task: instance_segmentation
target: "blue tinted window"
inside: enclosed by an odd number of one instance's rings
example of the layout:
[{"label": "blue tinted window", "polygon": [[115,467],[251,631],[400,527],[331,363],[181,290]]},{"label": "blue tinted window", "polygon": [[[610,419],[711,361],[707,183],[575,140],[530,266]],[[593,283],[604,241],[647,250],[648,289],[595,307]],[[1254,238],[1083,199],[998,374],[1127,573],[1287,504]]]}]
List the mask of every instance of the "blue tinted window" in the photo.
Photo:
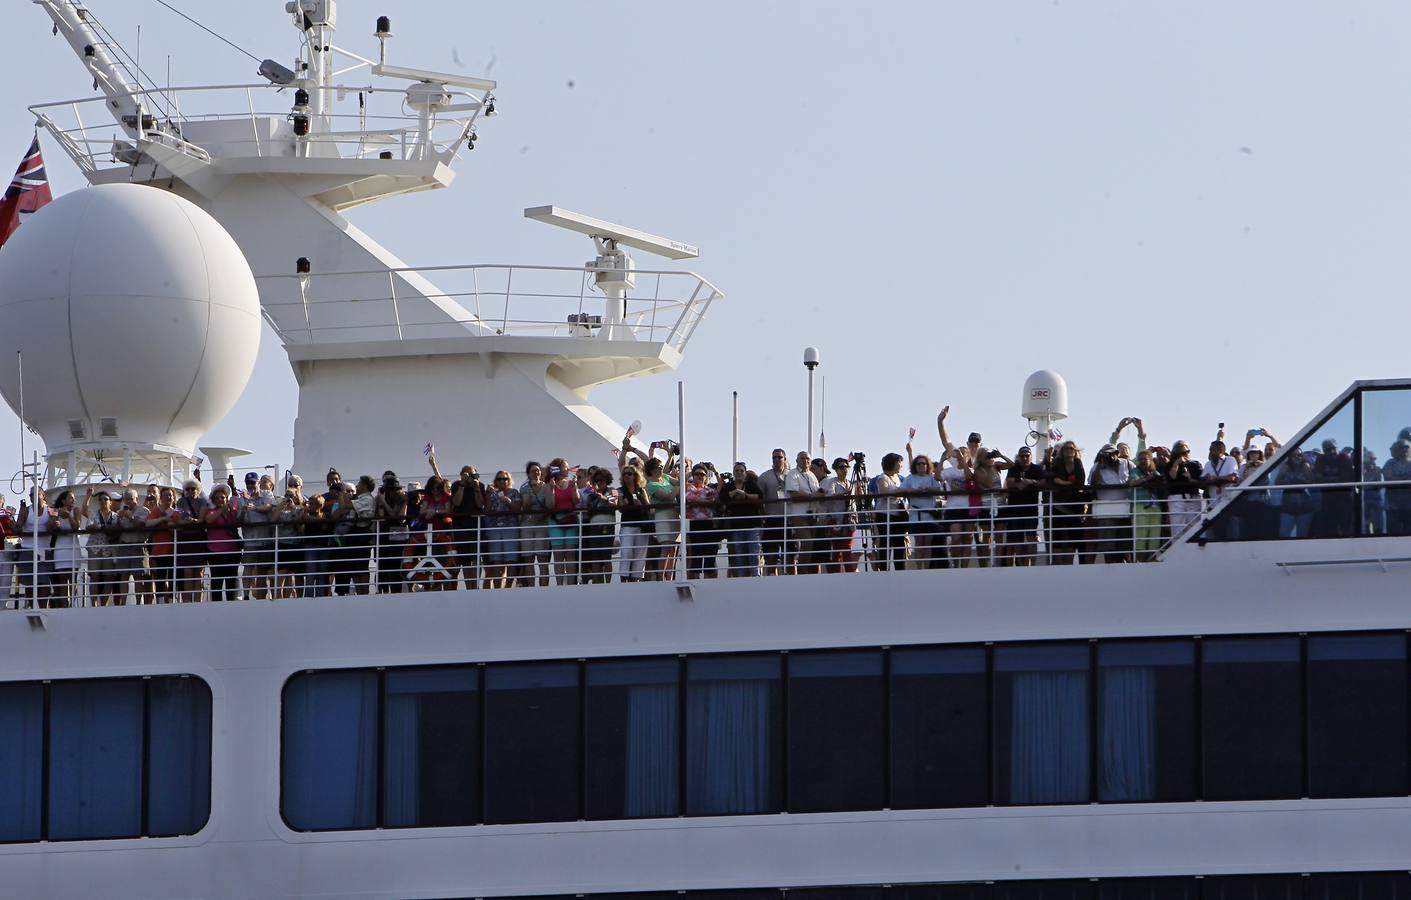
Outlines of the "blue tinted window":
[{"label": "blue tinted window", "polygon": [[586,815],[590,819],[676,816],[679,812],[679,660],[675,658],[589,662],[586,667]]},{"label": "blue tinted window", "polygon": [[1209,638],[1203,643],[1202,694],[1202,724],[1204,779],[1204,800],[1276,799],[1302,797],[1303,759],[1302,687],[1299,640],[1293,636],[1268,638]]},{"label": "blue tinted window", "polygon": [[210,806],[211,717],[211,693],[206,684],[197,678],[151,678],[148,688],[150,745],[149,750],[148,820],[147,835],[183,835],[198,832],[208,819]]},{"label": "blue tinted window", "polygon": [[579,664],[569,663],[506,664],[486,666],[486,693],[485,820],[490,823],[570,821],[579,817]]},{"label": "blue tinted window", "polygon": [[788,664],[789,811],[797,812],[879,809],[886,806],[885,783],[886,696],[881,651],[842,651],[836,652],[791,654]]},{"label": "blue tinted window", "polygon": [[1073,880],[1061,881],[1013,881],[999,882],[994,885],[993,897],[997,900],[1089,900],[1093,895],[1093,884],[1087,881]]},{"label": "blue tinted window", "polygon": [[710,815],[775,812],[782,808],[781,695],[781,657],[777,654],[726,656],[688,659],[687,728],[687,815]]},{"label": "blue tinted window", "polygon": [[989,699],[985,649],[978,647],[893,650],[891,668],[892,806],[896,808],[927,808],[984,806],[989,797]]},{"label": "blue tinted window", "polygon": [[40,683],[0,684],[0,842],[17,841],[34,841],[40,839],[41,813],[43,726],[43,687]]},{"label": "blue tinted window", "polygon": [[1198,799],[1197,773],[1194,644],[1191,640],[1099,643],[1098,650],[1098,799],[1102,802],[1137,801],[1173,801]]},{"label": "blue tinted window", "polygon": [[1385,872],[1381,873],[1349,873],[1315,874],[1308,878],[1310,900],[1408,900],[1411,896],[1411,876],[1404,872]]},{"label": "blue tinted window", "polygon": [[390,827],[459,825],[479,822],[480,724],[478,667],[453,668],[392,670],[385,673],[383,769],[384,826]]},{"label": "blue tinted window", "polygon": [[1303,879],[1297,875],[1259,875],[1255,876],[1232,876],[1210,877],[1204,879],[1203,900],[1302,900]]},{"label": "blue tinted window", "polygon": [[375,826],[378,699],[377,672],[370,671],[304,673],[288,681],[284,694],[282,766],[282,802],[284,816],[292,828],[303,830],[367,828]]},{"label": "blue tinted window", "polygon": [[1139,878],[1105,879],[1097,884],[1097,900],[1197,900],[1200,896],[1200,881],[1192,877],[1167,877],[1163,878]]},{"label": "blue tinted window", "polygon": [[141,835],[144,682],[134,679],[55,682],[50,688],[49,771],[49,837],[56,840],[109,837],[129,837]]},{"label": "blue tinted window", "polygon": [[994,648],[994,683],[996,803],[1010,805],[1088,802],[1090,781],[1089,728],[1089,649],[1087,644],[1055,643]]},{"label": "blue tinted window", "polygon": [[1308,638],[1308,713],[1310,797],[1405,796],[1408,792],[1408,732],[1406,634],[1346,635],[1313,635]]}]

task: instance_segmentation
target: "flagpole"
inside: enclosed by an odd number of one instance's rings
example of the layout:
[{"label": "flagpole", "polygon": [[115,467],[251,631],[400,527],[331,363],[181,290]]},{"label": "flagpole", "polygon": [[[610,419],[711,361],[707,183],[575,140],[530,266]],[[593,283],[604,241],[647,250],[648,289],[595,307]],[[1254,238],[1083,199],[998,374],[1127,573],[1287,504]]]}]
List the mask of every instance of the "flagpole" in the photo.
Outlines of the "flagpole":
[{"label": "flagpole", "polygon": [[22,351],[17,350],[17,363],[19,384],[18,391],[19,417],[19,443],[21,466],[24,467],[25,445],[24,393]]}]

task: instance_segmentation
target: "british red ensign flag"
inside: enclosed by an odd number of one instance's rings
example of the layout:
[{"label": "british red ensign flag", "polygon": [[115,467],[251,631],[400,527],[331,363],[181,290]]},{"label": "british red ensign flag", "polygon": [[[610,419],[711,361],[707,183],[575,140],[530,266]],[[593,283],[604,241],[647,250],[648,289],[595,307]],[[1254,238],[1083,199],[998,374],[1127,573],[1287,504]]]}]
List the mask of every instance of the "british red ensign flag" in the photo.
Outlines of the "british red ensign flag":
[{"label": "british red ensign flag", "polygon": [[0,204],[0,247],[6,242],[27,216],[51,201],[52,197],[36,132],[32,142]]}]

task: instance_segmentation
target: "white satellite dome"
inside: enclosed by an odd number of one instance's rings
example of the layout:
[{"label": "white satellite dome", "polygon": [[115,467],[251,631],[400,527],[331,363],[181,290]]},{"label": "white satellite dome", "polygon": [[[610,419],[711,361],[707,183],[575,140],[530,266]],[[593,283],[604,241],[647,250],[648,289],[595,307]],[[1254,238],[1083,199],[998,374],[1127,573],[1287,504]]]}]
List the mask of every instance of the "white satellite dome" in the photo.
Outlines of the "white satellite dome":
[{"label": "white satellite dome", "polygon": [[173,449],[189,454],[200,438],[230,410],[244,389],[255,364],[261,332],[260,306],[254,276],[236,243],[215,219],[186,199],[153,187],[118,184],[92,187],[61,196],[27,219],[0,251],[0,393],[14,410],[20,410],[16,352],[23,351],[25,420],[42,437],[50,454],[97,447]]}]

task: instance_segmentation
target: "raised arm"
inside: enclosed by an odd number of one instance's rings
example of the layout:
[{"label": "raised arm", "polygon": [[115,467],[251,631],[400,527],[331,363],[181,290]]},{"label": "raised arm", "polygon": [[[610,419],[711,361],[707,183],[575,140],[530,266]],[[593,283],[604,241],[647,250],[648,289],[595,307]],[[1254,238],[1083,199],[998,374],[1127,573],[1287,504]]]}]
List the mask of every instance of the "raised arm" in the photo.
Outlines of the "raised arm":
[{"label": "raised arm", "polygon": [[1114,445],[1118,443],[1122,431],[1135,420],[1131,417],[1123,417],[1117,424],[1110,436],[1107,443]]},{"label": "raised arm", "polygon": [[949,438],[945,422],[949,412],[949,407],[947,404],[939,413],[937,419],[937,426],[940,439],[945,450],[949,452],[954,451],[955,447]]},{"label": "raised arm", "polygon": [[435,452],[434,451],[428,455],[428,459],[432,472],[435,476],[443,481],[445,480],[439,468],[436,458]]}]

